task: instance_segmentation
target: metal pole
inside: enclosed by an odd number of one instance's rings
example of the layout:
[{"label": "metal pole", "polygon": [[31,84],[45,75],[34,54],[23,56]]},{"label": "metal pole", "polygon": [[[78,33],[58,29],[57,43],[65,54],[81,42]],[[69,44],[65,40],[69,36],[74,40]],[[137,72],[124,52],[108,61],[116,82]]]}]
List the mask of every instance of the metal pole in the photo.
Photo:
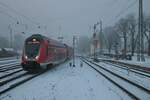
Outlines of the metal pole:
[{"label": "metal pole", "polygon": [[140,2],[140,27],[141,41],[141,61],[145,61],[144,54],[144,38],[143,25],[143,0],[140,0],[139,4]]},{"label": "metal pole", "polygon": [[73,36],[73,67],[75,67],[75,36]]},{"label": "metal pole", "polygon": [[96,58],[96,24],[94,24],[93,30],[94,28],[93,37],[93,41],[94,53],[94,61]]},{"label": "metal pole", "polygon": [[139,0],[139,18],[138,31],[139,36],[138,37],[138,41],[139,39],[137,48],[138,49],[137,60],[140,61],[145,61],[144,54],[144,42],[143,29],[143,0]]},{"label": "metal pole", "polygon": [[[100,37],[102,34],[102,20],[100,20],[100,28],[99,39],[99,43],[100,55],[102,52],[102,43],[100,41],[101,38]],[[101,41],[102,41],[102,40],[101,39]]]},{"label": "metal pole", "polygon": [[10,48],[13,48],[13,39],[12,41],[13,38],[12,33],[12,29],[10,23],[8,27],[10,31]]}]

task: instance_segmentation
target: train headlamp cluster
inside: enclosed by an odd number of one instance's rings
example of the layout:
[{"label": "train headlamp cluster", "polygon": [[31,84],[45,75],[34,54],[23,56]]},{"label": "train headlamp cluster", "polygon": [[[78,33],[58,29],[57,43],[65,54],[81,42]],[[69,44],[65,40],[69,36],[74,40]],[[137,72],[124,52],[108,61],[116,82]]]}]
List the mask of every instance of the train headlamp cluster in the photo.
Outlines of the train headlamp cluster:
[{"label": "train headlamp cluster", "polygon": [[31,40],[34,42],[37,40],[35,39]]},{"label": "train headlamp cluster", "polygon": [[39,57],[40,56],[36,56],[35,59],[37,60]]},{"label": "train headlamp cluster", "polygon": [[[37,56],[36,55],[35,60],[38,60],[39,58],[39,56]],[[25,59],[28,59],[28,56],[25,56]]]},{"label": "train headlamp cluster", "polygon": [[25,55],[25,59],[28,59],[27,55],[26,57]]}]

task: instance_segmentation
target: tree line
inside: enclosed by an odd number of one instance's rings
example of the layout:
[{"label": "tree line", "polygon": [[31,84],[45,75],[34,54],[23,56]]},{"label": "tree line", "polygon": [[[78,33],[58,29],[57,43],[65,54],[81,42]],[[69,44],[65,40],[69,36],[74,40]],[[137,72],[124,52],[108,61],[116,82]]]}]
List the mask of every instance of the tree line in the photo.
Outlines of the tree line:
[{"label": "tree line", "polygon": [[[24,41],[24,37],[23,36],[19,34],[15,34],[13,37],[12,43],[13,49],[18,50],[18,49],[22,49]],[[11,48],[11,44],[10,37],[8,36],[9,37],[0,36],[0,48]]]},{"label": "tree line", "polygon": [[[116,49],[125,56],[128,54],[131,54],[133,56],[137,51],[138,47],[137,42],[138,44],[138,18],[136,18],[134,14],[130,14],[125,17],[120,19],[120,20],[115,23],[115,25],[107,27],[104,30],[104,32],[107,38],[107,42],[108,42],[107,48],[109,52],[110,54],[112,50],[116,50]],[[144,53],[147,53],[150,57],[150,15],[148,15],[144,14],[143,25],[144,33],[143,31],[144,37]]]}]

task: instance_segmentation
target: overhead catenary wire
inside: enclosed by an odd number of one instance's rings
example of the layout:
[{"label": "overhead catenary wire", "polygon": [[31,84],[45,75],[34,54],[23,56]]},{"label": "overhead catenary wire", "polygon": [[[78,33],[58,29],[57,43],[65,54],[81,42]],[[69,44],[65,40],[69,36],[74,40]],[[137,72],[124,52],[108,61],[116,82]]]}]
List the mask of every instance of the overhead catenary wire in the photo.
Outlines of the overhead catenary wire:
[{"label": "overhead catenary wire", "polygon": [[0,10],[0,13],[7,16],[12,19],[18,21],[17,18],[16,18],[9,14],[5,12]]},{"label": "overhead catenary wire", "polygon": [[136,0],[134,1],[124,9],[119,12],[118,15],[117,14],[115,18],[117,19],[127,11],[131,8],[136,4],[138,0]]},{"label": "overhead catenary wire", "polygon": [[111,6],[117,4],[118,1],[121,1],[119,0],[112,0],[112,1],[107,3],[106,6]]},{"label": "overhead catenary wire", "polygon": [[117,20],[125,13],[130,9],[136,4],[138,0],[134,0],[133,2],[129,4],[126,8],[124,8],[116,15],[114,16],[116,17],[114,17],[107,22],[106,24],[108,24],[113,20]]},{"label": "overhead catenary wire", "polygon": [[23,14],[17,11],[11,7],[4,3],[0,1],[0,5],[7,8],[8,9],[12,12],[18,15],[27,20],[31,23],[35,24],[36,25],[40,25],[40,23],[34,21],[30,18]]}]

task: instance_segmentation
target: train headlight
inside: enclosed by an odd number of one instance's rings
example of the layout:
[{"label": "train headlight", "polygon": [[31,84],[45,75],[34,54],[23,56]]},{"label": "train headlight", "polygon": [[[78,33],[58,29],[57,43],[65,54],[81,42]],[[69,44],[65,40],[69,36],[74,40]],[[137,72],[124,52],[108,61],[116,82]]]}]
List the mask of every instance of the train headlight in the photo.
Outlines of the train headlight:
[{"label": "train headlight", "polygon": [[25,55],[25,59],[28,59],[27,55],[26,57]]},{"label": "train headlight", "polygon": [[36,56],[35,59],[37,60],[39,57],[40,56]]}]

